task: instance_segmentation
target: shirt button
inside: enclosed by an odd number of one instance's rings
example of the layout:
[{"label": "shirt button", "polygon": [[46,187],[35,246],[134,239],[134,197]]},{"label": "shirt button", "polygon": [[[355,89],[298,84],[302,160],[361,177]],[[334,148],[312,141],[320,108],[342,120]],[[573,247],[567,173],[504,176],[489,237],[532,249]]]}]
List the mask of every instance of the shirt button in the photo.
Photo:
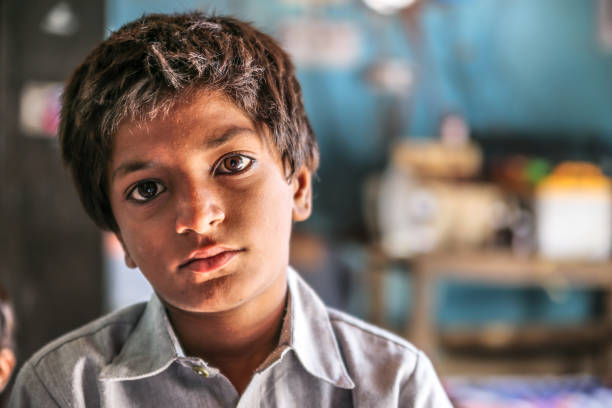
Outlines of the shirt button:
[{"label": "shirt button", "polygon": [[209,377],[210,374],[209,373],[204,367],[198,366],[193,366],[192,369],[194,373],[200,376],[207,377]]}]

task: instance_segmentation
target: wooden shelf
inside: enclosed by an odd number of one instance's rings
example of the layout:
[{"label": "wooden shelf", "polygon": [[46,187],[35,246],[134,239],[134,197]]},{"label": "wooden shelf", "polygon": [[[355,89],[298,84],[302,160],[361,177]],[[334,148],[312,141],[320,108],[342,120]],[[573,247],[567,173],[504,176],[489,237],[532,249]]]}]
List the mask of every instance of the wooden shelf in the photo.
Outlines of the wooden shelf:
[{"label": "wooden shelf", "polygon": [[597,323],[592,323],[583,325],[569,326],[530,326],[494,325],[476,329],[472,328],[462,328],[446,329],[438,333],[438,341],[445,349],[459,351],[475,351],[491,353],[510,354],[517,352],[527,352],[547,354],[551,352],[589,350],[605,346],[606,341],[612,334],[610,328],[603,324]]},{"label": "wooden shelf", "polygon": [[[612,377],[612,342],[612,261],[598,263],[592,262],[556,262],[530,257],[519,257],[507,251],[443,252],[407,259],[388,258],[377,248],[373,248],[371,282],[374,303],[371,318],[381,325],[383,304],[382,285],[382,275],[388,264],[402,262],[413,275],[412,303],[413,316],[404,329],[405,336],[431,356],[435,362],[440,346],[454,350],[469,350],[485,353],[509,351],[527,351],[580,350],[597,354],[607,371],[605,375]],[[552,289],[576,287],[597,289],[605,292],[605,308],[603,318],[583,325],[558,327],[542,326],[492,326],[481,328],[456,329],[439,332],[434,323],[436,286],[442,281],[450,281],[518,287],[539,286]]]},{"label": "wooden shelf", "polygon": [[552,262],[541,258],[520,257],[505,251],[482,251],[478,252],[440,253],[418,257],[413,261],[416,267],[421,269],[423,273],[427,273],[463,281],[470,281],[522,286],[547,284],[557,282],[561,279],[574,286],[589,287],[612,287],[612,262]]}]

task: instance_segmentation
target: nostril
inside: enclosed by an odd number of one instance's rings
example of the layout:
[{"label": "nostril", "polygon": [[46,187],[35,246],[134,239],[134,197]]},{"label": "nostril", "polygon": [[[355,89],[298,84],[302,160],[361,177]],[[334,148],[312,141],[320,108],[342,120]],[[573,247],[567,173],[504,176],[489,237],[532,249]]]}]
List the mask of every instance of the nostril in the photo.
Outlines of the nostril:
[{"label": "nostril", "polygon": [[212,202],[208,201],[202,203],[201,200],[197,200],[200,202],[182,205],[178,212],[176,219],[176,232],[179,234],[183,234],[189,231],[192,231],[198,233],[206,233],[212,228],[217,226],[225,219],[225,215],[220,206]]}]

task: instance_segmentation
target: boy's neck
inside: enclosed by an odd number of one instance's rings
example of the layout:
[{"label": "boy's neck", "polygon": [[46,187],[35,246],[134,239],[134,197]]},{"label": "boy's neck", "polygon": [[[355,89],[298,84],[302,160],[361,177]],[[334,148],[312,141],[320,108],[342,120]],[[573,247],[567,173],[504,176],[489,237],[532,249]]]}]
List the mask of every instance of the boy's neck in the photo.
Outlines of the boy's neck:
[{"label": "boy's neck", "polygon": [[200,314],[185,312],[168,305],[166,307],[174,329],[186,354],[203,358],[206,362],[220,370],[230,381],[241,395],[255,371],[278,345],[283,319],[287,296],[286,276],[280,276],[262,295],[233,310],[216,313]]}]

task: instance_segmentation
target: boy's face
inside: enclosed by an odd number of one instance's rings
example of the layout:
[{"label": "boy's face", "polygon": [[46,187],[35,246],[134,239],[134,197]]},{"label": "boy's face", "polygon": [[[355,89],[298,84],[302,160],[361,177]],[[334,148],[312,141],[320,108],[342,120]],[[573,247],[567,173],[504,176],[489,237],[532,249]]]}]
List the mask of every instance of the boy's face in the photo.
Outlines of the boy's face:
[{"label": "boy's face", "polygon": [[293,179],[287,180],[281,158],[267,134],[262,134],[245,113],[221,93],[201,92],[194,97],[176,107],[169,115],[145,123],[127,122],[121,125],[115,137],[109,169],[109,191],[113,212],[119,227],[118,235],[125,248],[127,266],[138,266],[161,298],[170,305],[185,311],[214,312],[229,310],[267,293],[272,286],[283,286],[288,262],[288,249],[292,220],[301,221],[309,217],[311,205],[310,171],[306,168],[298,169]]}]

